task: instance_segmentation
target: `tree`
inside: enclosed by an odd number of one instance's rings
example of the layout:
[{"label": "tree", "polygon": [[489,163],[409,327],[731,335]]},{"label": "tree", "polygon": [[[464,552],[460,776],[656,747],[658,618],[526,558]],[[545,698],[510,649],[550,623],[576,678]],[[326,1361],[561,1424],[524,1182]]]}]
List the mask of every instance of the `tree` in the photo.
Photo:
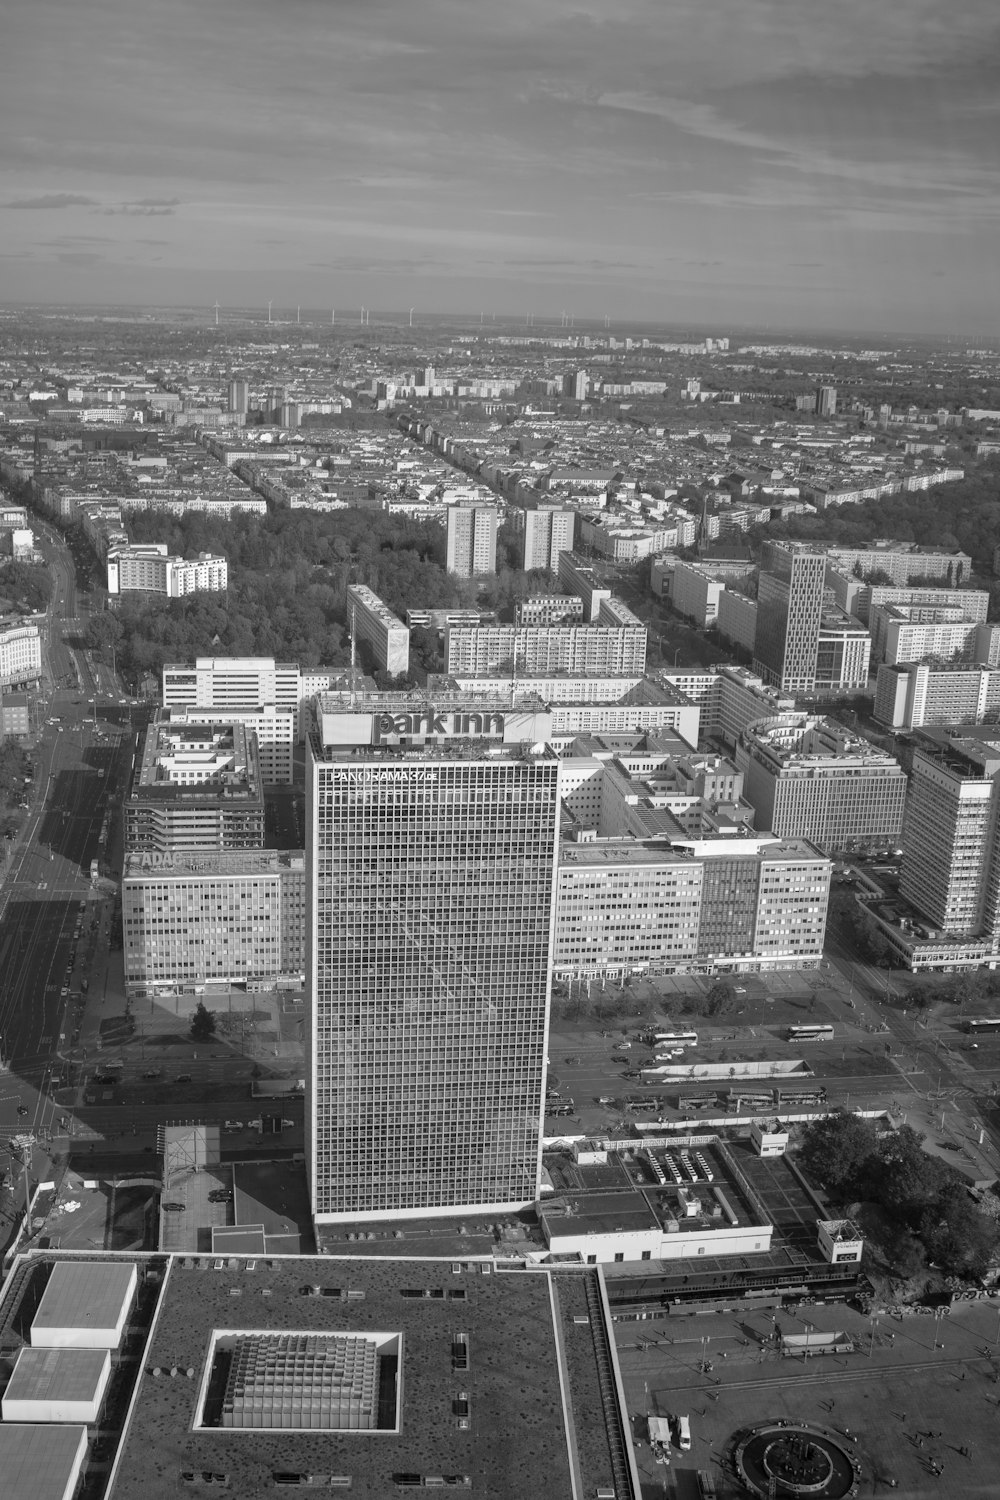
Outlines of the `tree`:
[{"label": "tree", "polygon": [[892,1273],[896,1276],[907,1280],[919,1274],[925,1268],[925,1254],[921,1241],[908,1231],[902,1228],[893,1228],[883,1242],[882,1249]]},{"label": "tree", "polygon": [[926,1209],[922,1218],[921,1233],[928,1250],[946,1272],[978,1280],[985,1272],[1000,1239],[1000,1233],[995,1222],[980,1211],[970,1199],[967,1189],[955,1180],[946,1184],[935,1202]]},{"label": "tree", "polygon": [[955,1176],[953,1169],[938,1159],[923,1152],[922,1138],[911,1126],[904,1125],[884,1138],[880,1143],[877,1159],[870,1164],[869,1182],[872,1195],[893,1216],[918,1227],[922,1213]]},{"label": "tree", "polygon": [[878,1150],[878,1137],[872,1122],[852,1113],[837,1111],[827,1117],[813,1121],[806,1127],[800,1152],[802,1163],[806,1173],[836,1193],[854,1192],[865,1173],[866,1167]]},{"label": "tree", "polygon": [[215,1015],[206,1008],[203,1002],[199,1001],[192,1018],[190,1028],[190,1035],[193,1041],[207,1042],[215,1035],[217,1026]]},{"label": "tree", "polygon": [[732,1010],[735,1004],[735,992],[731,984],[725,980],[717,980],[707,992],[705,1006],[705,1013],[709,1016],[723,1015]]}]

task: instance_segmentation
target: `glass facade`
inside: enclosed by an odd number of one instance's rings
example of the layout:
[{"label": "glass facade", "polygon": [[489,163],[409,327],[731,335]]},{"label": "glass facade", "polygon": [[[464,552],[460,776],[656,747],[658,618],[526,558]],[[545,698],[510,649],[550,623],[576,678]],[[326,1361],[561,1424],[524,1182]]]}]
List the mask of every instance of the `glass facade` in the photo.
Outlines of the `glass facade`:
[{"label": "glass facade", "polygon": [[559,763],[551,752],[450,741],[446,749],[365,751],[326,759],[316,739],[309,742],[309,935],[311,1006],[308,1154],[312,1209],[317,1222],[509,1208],[535,1200],[538,1184],[558,821]]}]

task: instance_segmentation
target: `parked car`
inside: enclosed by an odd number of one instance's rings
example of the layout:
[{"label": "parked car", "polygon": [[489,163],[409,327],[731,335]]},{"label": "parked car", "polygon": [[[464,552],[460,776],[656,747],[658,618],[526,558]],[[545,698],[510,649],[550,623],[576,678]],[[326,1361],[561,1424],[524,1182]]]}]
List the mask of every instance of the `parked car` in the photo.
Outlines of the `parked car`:
[{"label": "parked car", "polygon": [[182,1212],[186,1210],[186,1204],[175,1202],[165,1202],[161,1204],[162,1209],[167,1212]]},{"label": "parked car", "polygon": [[192,1081],[192,1075],[188,1073],[183,1073],[175,1076],[174,1082],[179,1084],[182,1083],[187,1083]]}]

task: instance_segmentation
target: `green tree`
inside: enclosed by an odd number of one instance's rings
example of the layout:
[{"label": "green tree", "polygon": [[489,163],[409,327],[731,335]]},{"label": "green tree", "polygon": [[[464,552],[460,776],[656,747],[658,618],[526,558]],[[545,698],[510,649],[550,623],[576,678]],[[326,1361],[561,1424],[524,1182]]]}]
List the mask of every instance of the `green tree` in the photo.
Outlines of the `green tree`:
[{"label": "green tree", "polygon": [[199,1001],[191,1020],[190,1029],[190,1035],[193,1041],[207,1042],[215,1035],[217,1027],[215,1015],[206,1008],[203,1002]]}]

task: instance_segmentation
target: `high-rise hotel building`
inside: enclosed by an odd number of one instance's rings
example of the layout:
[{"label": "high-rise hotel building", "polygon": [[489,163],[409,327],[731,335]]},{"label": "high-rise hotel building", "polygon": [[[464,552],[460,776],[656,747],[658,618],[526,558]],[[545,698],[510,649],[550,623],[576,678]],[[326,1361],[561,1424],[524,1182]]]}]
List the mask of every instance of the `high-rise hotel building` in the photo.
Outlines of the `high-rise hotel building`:
[{"label": "high-rise hotel building", "polygon": [[429,703],[425,695],[398,693],[320,695],[307,745],[308,974],[310,986],[307,1157],[311,1205],[316,1224],[510,1210],[534,1202],[538,1189],[557,853],[560,761],[543,741],[547,719],[536,700],[454,692]]}]

